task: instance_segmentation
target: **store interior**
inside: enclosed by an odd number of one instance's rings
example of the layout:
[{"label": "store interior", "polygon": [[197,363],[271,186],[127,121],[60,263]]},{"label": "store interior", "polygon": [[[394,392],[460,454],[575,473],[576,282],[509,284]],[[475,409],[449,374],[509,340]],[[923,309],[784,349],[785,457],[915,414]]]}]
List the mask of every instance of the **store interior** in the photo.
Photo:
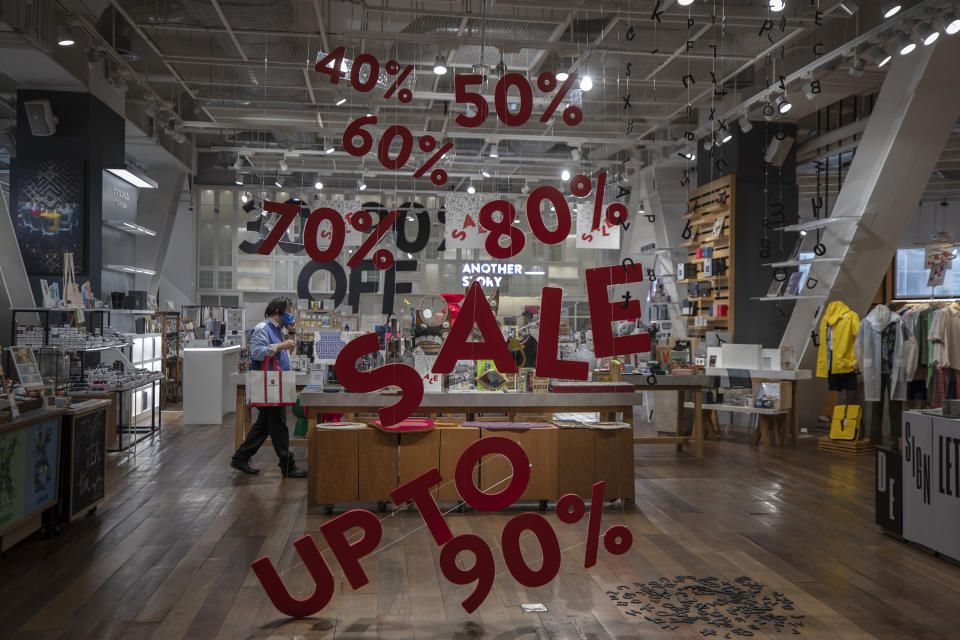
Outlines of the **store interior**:
[{"label": "store interior", "polygon": [[954,0],[662,0],[550,3],[539,0],[233,0],[0,0],[0,626],[14,638],[686,638],[797,635],[819,638],[957,638],[960,550],[960,269],[960,8]]}]

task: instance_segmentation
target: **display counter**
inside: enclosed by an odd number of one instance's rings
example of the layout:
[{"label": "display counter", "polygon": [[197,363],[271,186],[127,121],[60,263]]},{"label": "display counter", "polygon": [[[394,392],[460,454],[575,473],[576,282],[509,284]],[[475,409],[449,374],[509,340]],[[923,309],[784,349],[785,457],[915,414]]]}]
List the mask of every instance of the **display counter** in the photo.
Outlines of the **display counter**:
[{"label": "display counter", "polygon": [[904,411],[902,418],[902,452],[898,453],[887,449],[877,449],[877,522],[888,532],[960,562],[960,419],[944,417],[940,410],[922,411]]},{"label": "display counter", "polygon": [[234,390],[230,377],[238,369],[240,346],[236,345],[228,347],[203,347],[183,349],[184,366],[183,371],[183,424],[221,424],[224,416],[233,408]]},{"label": "display counter", "polygon": [[0,425],[0,551],[6,549],[43,527],[42,513],[57,504],[59,498],[58,487],[60,467],[61,433],[61,418],[66,411],[62,409],[45,408],[25,412],[15,419]]}]

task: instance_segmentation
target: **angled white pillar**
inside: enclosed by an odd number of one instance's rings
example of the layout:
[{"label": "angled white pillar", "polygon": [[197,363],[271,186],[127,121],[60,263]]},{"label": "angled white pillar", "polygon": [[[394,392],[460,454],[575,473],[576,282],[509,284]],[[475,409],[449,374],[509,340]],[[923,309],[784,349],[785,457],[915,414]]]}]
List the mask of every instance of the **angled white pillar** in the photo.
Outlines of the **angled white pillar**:
[{"label": "angled white pillar", "polygon": [[818,329],[820,312],[830,301],[841,300],[862,316],[867,312],[929,181],[930,176],[960,114],[960,83],[957,79],[957,62],[960,58],[960,36],[943,36],[934,45],[920,48],[911,55],[896,57],[888,73],[831,215],[837,221],[822,227],[822,241],[827,250],[826,257],[841,258],[840,262],[814,262],[811,272],[819,281],[818,286],[804,293],[812,297],[798,300],[780,345],[793,348],[804,368],[815,367],[816,349],[809,349],[811,331]]}]

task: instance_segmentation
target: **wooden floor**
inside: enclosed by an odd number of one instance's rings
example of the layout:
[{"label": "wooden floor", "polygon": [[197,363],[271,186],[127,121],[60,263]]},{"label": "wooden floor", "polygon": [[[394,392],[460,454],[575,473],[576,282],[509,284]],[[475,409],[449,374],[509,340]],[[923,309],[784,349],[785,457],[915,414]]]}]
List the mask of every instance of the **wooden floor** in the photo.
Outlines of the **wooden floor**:
[{"label": "wooden floor", "polygon": [[[162,436],[140,445],[137,455],[109,455],[108,498],[95,515],[73,524],[62,536],[48,540],[35,536],[0,558],[0,638],[225,638],[356,638],[437,639],[462,638],[700,638],[701,625],[681,625],[674,632],[628,614],[605,594],[621,585],[681,575],[712,576],[728,580],[746,575],[793,600],[808,638],[960,638],[960,568],[881,534],[873,523],[873,460],[841,458],[817,451],[812,438],[798,449],[764,454],[742,441],[708,442],[702,462],[662,445],[638,450],[637,506],[627,511],[605,510],[605,525],[627,523],[634,535],[634,547],[626,556],[614,557],[601,550],[598,566],[582,569],[586,524],[564,525],[549,511],[564,548],[561,575],[550,585],[537,589],[521,588],[506,571],[497,547],[498,573],[492,593],[476,613],[468,616],[459,605],[471,590],[448,583],[437,569],[439,552],[416,512],[400,512],[384,521],[384,544],[406,537],[363,563],[372,583],[356,592],[343,583],[327,608],[314,618],[294,622],[275,612],[249,567],[253,560],[269,554],[295,594],[312,592],[312,585],[291,544],[305,532],[316,533],[326,516],[306,506],[306,481],[280,479],[273,451],[262,451],[253,462],[263,470],[259,477],[247,477],[227,467],[232,448],[232,414],[222,427],[180,426],[176,414],[166,414]],[[475,532],[495,546],[507,514],[452,513],[446,517],[455,533]],[[520,603],[544,603],[548,613],[523,613]],[[764,638],[794,635],[764,627],[755,636]],[[531,560],[539,556],[532,544],[525,552]]]}]

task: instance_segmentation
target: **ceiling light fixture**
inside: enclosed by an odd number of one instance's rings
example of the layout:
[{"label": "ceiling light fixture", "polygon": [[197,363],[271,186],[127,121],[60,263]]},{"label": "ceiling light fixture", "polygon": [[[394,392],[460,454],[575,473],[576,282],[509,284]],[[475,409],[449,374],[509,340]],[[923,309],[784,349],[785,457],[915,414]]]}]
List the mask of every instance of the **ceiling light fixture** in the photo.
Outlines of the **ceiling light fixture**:
[{"label": "ceiling light fixture", "polygon": [[891,61],[892,57],[882,46],[877,46],[870,50],[868,54],[872,61],[879,67],[883,67]]},{"label": "ceiling light fixture", "polygon": [[314,188],[317,190],[322,190],[324,186],[318,175],[314,184]]},{"label": "ceiling light fixture", "polygon": [[343,95],[338,95],[335,101],[335,105],[337,106],[341,106],[347,102],[347,98]]},{"label": "ceiling light fixture", "polygon": [[857,4],[852,0],[842,0],[840,3],[840,7],[846,14],[851,16],[855,14],[858,9]]},{"label": "ceiling light fixture", "polygon": [[275,180],[274,185],[278,188],[283,188],[283,181],[282,179],[279,175]]},{"label": "ceiling light fixture", "polygon": [[485,168],[481,168],[480,173],[484,178],[489,178],[491,177],[491,173],[487,170]]},{"label": "ceiling light fixture", "polygon": [[714,145],[714,142],[712,138],[711,139],[705,140],[703,145],[704,151],[708,151],[712,149]]},{"label": "ceiling light fixture", "polygon": [[234,181],[237,186],[243,186],[244,184],[243,178],[241,174],[237,173],[235,176],[235,180]]},{"label": "ceiling light fixture", "polygon": [[284,173],[288,171],[288,166],[285,160],[285,158],[282,158],[279,163],[279,167],[280,171]]},{"label": "ceiling light fixture", "polygon": [[955,14],[951,12],[948,12],[943,16],[944,30],[948,35],[953,35],[960,31],[960,19],[957,18]]},{"label": "ceiling light fixture", "polygon": [[332,143],[325,139],[324,142],[324,151],[326,154],[330,154],[334,153],[335,149],[335,148]]},{"label": "ceiling light fixture", "polygon": [[569,181],[571,176],[570,172],[568,169],[564,168],[561,173],[561,177],[562,181]]},{"label": "ceiling light fixture", "polygon": [[357,186],[359,191],[364,191],[368,188],[363,178],[359,178],[358,181]]},{"label": "ceiling light fixture", "polygon": [[724,144],[728,142],[732,139],[733,135],[731,135],[733,134],[728,132],[721,140],[721,144]]},{"label": "ceiling light fixture", "polygon": [[696,160],[696,155],[690,152],[678,152],[679,156],[690,161]]},{"label": "ceiling light fixture", "polygon": [[681,6],[688,6],[692,4],[693,4],[694,0],[678,0],[678,4]]},{"label": "ceiling light fixture", "polygon": [[898,2],[889,2],[883,6],[882,11],[883,18],[886,19],[891,18],[899,12],[901,8],[901,4]]},{"label": "ceiling light fixture", "polygon": [[785,95],[777,96],[775,101],[778,112],[782,115],[788,113],[792,107],[792,105],[786,97]]},{"label": "ceiling light fixture", "polygon": [[929,22],[924,22],[917,25],[915,30],[924,45],[928,46],[934,43],[938,38],[940,34],[939,31],[935,30]]},{"label": "ceiling light fixture", "polygon": [[59,46],[63,47],[67,47],[75,45],[75,41],[71,34],[66,28],[60,27],[58,30],[57,42]]},{"label": "ceiling light fixture", "polygon": [[560,82],[564,82],[568,79],[569,75],[567,72],[561,71],[556,74],[556,80]]},{"label": "ceiling light fixture", "polygon": [[591,91],[594,85],[592,77],[588,74],[585,74],[580,80],[579,86],[581,90],[587,92]]},{"label": "ceiling light fixture", "polygon": [[782,12],[785,8],[786,4],[785,0],[769,0],[768,6],[770,11],[775,12]]},{"label": "ceiling light fixture", "polygon": [[907,55],[915,50],[917,45],[912,39],[911,37],[904,33],[899,33],[896,38],[897,48],[899,54],[903,56]]},{"label": "ceiling light fixture", "polygon": [[246,192],[242,194],[240,199],[243,204],[245,204],[249,201],[250,197],[247,192]]},{"label": "ceiling light fixture", "polygon": [[819,82],[816,86],[812,80],[801,85],[801,89],[808,100],[814,100],[819,92]]},{"label": "ceiling light fixture", "polygon": [[158,183],[151,179],[146,175],[135,173],[127,168],[118,168],[112,169],[108,168],[107,171],[135,187],[147,189],[157,189]]},{"label": "ceiling light fixture", "polygon": [[738,120],[738,124],[742,133],[747,134],[753,127],[752,123],[749,120],[746,114]]},{"label": "ceiling light fixture", "polygon": [[433,71],[435,75],[441,76],[446,74],[448,70],[446,65],[443,56],[438,56],[433,67]]},{"label": "ceiling light fixture", "polygon": [[864,72],[865,66],[865,60],[859,56],[855,56],[851,62],[851,66],[848,72],[850,76],[858,77],[862,77]]},{"label": "ceiling light fixture", "polygon": [[498,143],[492,143],[489,152],[489,158],[498,158],[499,154]]},{"label": "ceiling light fixture", "polygon": [[467,191],[468,194],[474,194],[476,193],[476,189],[471,180],[468,184]]}]

